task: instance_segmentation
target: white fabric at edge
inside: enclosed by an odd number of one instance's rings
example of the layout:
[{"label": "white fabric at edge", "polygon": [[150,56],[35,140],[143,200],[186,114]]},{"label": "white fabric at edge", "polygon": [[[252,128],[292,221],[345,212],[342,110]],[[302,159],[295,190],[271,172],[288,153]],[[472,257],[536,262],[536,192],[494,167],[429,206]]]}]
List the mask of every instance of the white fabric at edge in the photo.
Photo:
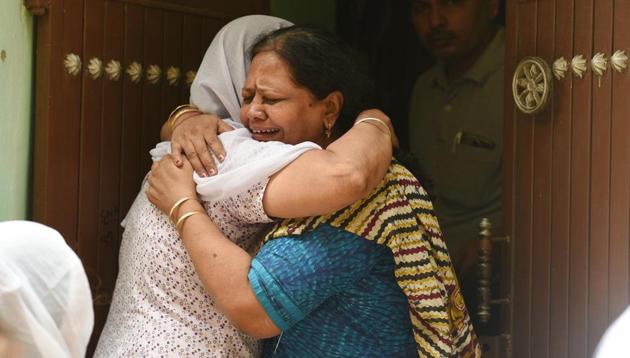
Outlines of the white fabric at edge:
[{"label": "white fabric at edge", "polygon": [[84,357],[87,345],[93,328],[94,318],[91,295],[87,277],[79,259],[57,231],[41,224],[24,221],[0,222],[0,328],[14,343],[19,342],[23,349],[24,357]]},{"label": "white fabric at edge", "polygon": [[625,358],[630,357],[630,345],[628,345],[628,340],[630,337],[630,307],[628,307],[611,325],[607,330],[598,345],[594,354],[593,358]]}]

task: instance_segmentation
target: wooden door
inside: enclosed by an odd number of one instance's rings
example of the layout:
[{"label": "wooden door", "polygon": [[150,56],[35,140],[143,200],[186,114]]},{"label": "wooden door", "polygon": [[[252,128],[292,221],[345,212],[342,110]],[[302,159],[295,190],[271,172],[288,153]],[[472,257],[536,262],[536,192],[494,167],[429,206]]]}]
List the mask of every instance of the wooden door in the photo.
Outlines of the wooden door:
[{"label": "wooden door", "polygon": [[121,232],[120,223],[139,190],[142,179],[150,166],[148,151],[159,141],[159,128],[175,105],[188,102],[190,82],[214,34],[231,19],[250,13],[268,13],[268,0],[211,1],[193,0],[26,0],[26,7],[37,16],[36,107],[33,204],[34,219],[58,230],[81,257],[91,285],[96,314],[96,324],[93,337],[98,337],[108,310],[117,272],[117,261]]},{"label": "wooden door", "polygon": [[[512,238],[513,277],[511,325],[514,357],[590,357],[605,328],[629,304],[630,140],[630,73],[614,71],[609,64],[601,78],[593,72],[589,61],[600,51],[608,60],[616,50],[630,51],[630,0],[514,0],[507,2],[505,117],[504,225]],[[555,80],[551,101],[545,111],[536,115],[525,115],[518,110],[511,99],[513,73],[519,61],[526,56],[539,56],[550,64],[562,56],[569,61],[580,53],[586,60],[587,69],[581,78],[571,73],[571,65],[564,79]]]}]

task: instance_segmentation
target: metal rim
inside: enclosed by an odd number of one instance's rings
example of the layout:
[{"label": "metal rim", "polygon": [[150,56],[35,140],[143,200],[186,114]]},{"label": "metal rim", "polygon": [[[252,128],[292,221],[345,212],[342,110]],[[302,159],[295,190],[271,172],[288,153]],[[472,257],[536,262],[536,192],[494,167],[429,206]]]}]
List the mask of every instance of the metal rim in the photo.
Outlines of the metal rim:
[{"label": "metal rim", "polygon": [[553,83],[551,70],[547,63],[542,58],[530,56],[525,58],[520,61],[515,70],[512,83],[513,97],[515,103],[520,111],[526,114],[534,114],[539,113],[545,109],[549,101],[553,88]]}]

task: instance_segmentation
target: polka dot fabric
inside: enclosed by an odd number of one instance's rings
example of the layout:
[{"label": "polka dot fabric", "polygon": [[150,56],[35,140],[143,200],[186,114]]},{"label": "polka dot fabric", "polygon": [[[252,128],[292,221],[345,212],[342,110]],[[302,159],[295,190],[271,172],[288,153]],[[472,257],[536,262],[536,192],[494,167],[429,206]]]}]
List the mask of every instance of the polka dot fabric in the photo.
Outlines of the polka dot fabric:
[{"label": "polka dot fabric", "polygon": [[[217,310],[212,299],[208,296],[195,272],[191,261],[172,223],[166,215],[148,201],[143,188],[137,197],[125,219],[125,227],[119,255],[119,272],[109,314],[94,357],[260,357],[261,342],[240,332],[228,322],[227,318]],[[216,202],[204,202],[205,210],[227,237],[249,252],[254,253],[259,246],[261,235],[271,221],[263,211],[262,198],[268,178],[241,194]]]}]

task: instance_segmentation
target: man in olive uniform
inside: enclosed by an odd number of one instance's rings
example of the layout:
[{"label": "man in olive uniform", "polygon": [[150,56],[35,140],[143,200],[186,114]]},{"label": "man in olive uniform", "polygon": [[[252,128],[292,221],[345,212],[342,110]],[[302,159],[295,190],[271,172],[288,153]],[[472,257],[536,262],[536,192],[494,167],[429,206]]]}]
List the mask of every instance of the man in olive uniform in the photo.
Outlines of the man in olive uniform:
[{"label": "man in olive uniform", "polygon": [[495,22],[499,7],[499,0],[412,0],[412,18],[415,29],[423,44],[436,59],[436,64],[417,79],[411,98],[410,109],[410,148],[430,182],[435,208],[454,264],[459,276],[471,315],[477,310],[471,304],[474,299],[474,267],[480,219],[488,217],[495,226],[501,224],[501,165],[502,149],[504,32]]}]

